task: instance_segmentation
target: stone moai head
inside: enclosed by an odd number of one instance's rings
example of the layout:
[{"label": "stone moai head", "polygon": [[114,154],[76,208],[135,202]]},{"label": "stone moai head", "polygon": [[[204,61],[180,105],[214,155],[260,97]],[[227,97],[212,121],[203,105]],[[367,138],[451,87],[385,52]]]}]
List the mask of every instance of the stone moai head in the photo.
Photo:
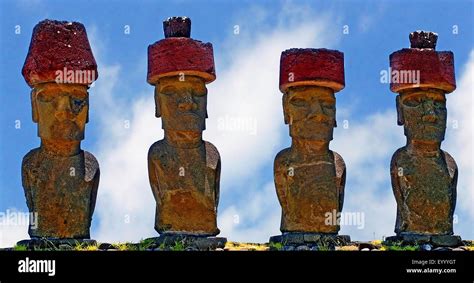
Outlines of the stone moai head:
[{"label": "stone moai head", "polygon": [[396,99],[398,119],[398,125],[403,125],[405,134],[408,140],[414,140],[428,142],[443,142],[445,135],[447,116],[446,101],[445,94],[452,92],[456,88],[454,70],[454,62],[453,53],[449,51],[435,51],[437,39],[437,34],[432,32],[417,31],[410,34],[411,48],[406,48],[395,52],[390,55],[390,64],[392,75],[390,90],[399,94]]},{"label": "stone moai head", "polygon": [[328,142],[333,139],[333,128],[337,126],[336,121],[336,101],[334,93],[344,89],[344,58],[343,53],[335,50],[321,49],[290,49],[282,52],[280,63],[280,89],[283,93],[283,106],[285,123],[290,125],[290,137],[295,138]]},{"label": "stone moai head", "polygon": [[32,87],[31,96],[33,121],[38,124],[38,136],[44,139],[68,141],[80,141],[84,139],[85,125],[88,121],[89,102],[88,97],[88,87],[98,78],[97,66],[90,47],[85,28],[81,23],[61,21],[44,20],[35,26],[26,60],[22,70],[23,75],[28,85]]},{"label": "stone moai head", "polygon": [[166,130],[200,132],[205,129],[205,120],[207,116],[207,91],[206,84],[216,80],[212,43],[205,43],[190,38],[191,22],[188,17],[172,17],[163,22],[165,38],[153,44],[148,47],[148,71],[147,82],[155,86],[156,117],[162,117],[162,128]]}]

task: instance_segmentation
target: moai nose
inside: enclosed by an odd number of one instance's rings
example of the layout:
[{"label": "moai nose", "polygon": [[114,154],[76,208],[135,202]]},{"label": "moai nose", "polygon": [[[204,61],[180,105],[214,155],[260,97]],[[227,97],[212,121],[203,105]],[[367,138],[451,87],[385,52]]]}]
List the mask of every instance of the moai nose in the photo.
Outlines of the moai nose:
[{"label": "moai nose", "polygon": [[422,119],[425,122],[429,122],[433,123],[437,121],[436,111],[435,110],[434,105],[431,101],[427,101],[423,103],[423,104],[425,111],[423,116]]},{"label": "moai nose", "polygon": [[315,118],[319,121],[323,120],[324,116],[324,112],[319,101],[316,101],[311,104],[310,112],[308,116],[311,118]]},{"label": "moai nose", "polygon": [[197,106],[195,102],[193,100],[191,96],[184,96],[180,102],[179,101],[178,107],[180,111],[187,111],[194,110]]},{"label": "moai nose", "polygon": [[64,96],[60,97],[58,97],[57,105],[57,109],[55,115],[55,117],[59,120],[63,120],[72,118],[73,116],[69,98],[70,97]]}]

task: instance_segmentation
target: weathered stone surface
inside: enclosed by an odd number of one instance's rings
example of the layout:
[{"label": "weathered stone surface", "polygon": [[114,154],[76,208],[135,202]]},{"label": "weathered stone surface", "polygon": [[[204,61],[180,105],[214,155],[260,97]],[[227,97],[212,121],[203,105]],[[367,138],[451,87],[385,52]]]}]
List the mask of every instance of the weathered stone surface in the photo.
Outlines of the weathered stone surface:
[{"label": "weathered stone surface", "polygon": [[85,125],[88,121],[89,102],[87,89],[89,83],[63,83],[51,82],[51,72],[66,68],[74,71],[89,70],[96,70],[96,66],[83,25],[78,23],[71,23],[45,20],[35,27],[29,52],[23,70],[23,74],[28,84],[34,88],[31,93],[33,121],[38,123],[38,134],[41,139],[41,147],[31,150],[22,160],[22,181],[28,208],[34,217],[30,218],[29,233],[31,237],[46,238],[89,238],[89,231],[96,200],[100,172],[98,162],[92,154],[81,149],[80,144],[84,137]]},{"label": "weathered stone surface", "polygon": [[430,250],[434,247],[458,247],[464,245],[460,237],[461,236],[451,235],[430,235],[408,234],[401,234],[403,235],[387,237],[384,242],[385,245],[391,245],[395,244],[400,245],[420,245],[422,250]]},{"label": "weathered stone surface", "polygon": [[407,138],[407,145],[397,150],[392,157],[391,166],[391,177],[393,190],[397,203],[397,215],[395,231],[405,242],[425,242],[432,241],[432,235],[453,235],[453,217],[456,201],[456,190],[458,171],[457,166],[453,158],[440,148],[445,136],[447,118],[446,99],[445,94],[455,89],[453,61],[451,52],[438,52],[428,49],[410,48],[393,53],[390,58],[392,70],[421,69],[421,84],[405,84],[401,87],[391,85],[391,90],[399,92],[397,103],[398,124],[404,126],[404,132]]},{"label": "weathered stone surface", "polygon": [[[345,183],[345,165],[341,156],[337,153],[329,150],[329,144],[333,137],[333,130],[336,125],[335,108],[336,102],[334,92],[341,89],[344,84],[344,69],[343,56],[342,52],[323,49],[291,49],[282,53],[280,72],[280,87],[283,92],[283,107],[285,123],[289,124],[292,141],[291,147],[283,150],[276,155],[274,165],[274,178],[277,194],[282,210],[282,218],[280,230],[284,233],[283,238],[287,237],[285,233],[291,233],[292,241],[296,243],[304,243],[304,238],[299,239],[304,234],[308,237],[318,237],[316,233],[329,234],[337,234],[339,227],[338,217],[342,209]],[[287,77],[289,73],[293,73],[295,79],[291,83]]]},{"label": "weathered stone surface", "polygon": [[348,235],[344,235],[315,233],[283,233],[285,234],[270,237],[270,243],[280,243],[284,245],[292,245],[296,247],[301,245],[314,246],[341,246],[346,245],[350,242],[350,238]]},{"label": "weathered stone surface", "polygon": [[27,57],[22,70],[22,73],[30,88],[39,83],[50,82],[55,82],[58,75],[56,72],[66,69],[72,71],[89,71],[95,75],[88,81],[78,81],[75,83],[88,85],[98,78],[97,66],[88,40],[86,31],[83,25],[77,22],[72,22],[48,20],[44,20],[36,25],[34,29]]},{"label": "weathered stone surface", "polygon": [[169,249],[177,245],[178,243],[184,246],[184,250],[195,251],[206,251],[219,249],[223,249],[228,239],[221,237],[207,237],[190,235],[178,234],[165,234],[158,237],[152,238],[147,239],[147,241],[153,241],[157,246],[167,248]]},{"label": "weathered stone surface", "polygon": [[165,37],[165,38],[174,37],[184,37],[188,38],[190,37],[191,29],[191,22],[190,18],[186,17],[171,17],[164,21],[163,22],[163,26]]},{"label": "weathered stone surface", "polygon": [[410,33],[409,37],[411,45],[411,48],[417,48],[424,49],[428,48],[431,49],[435,49],[438,37],[437,33],[426,31],[416,31],[411,33]]},{"label": "weathered stone surface", "polygon": [[460,236],[452,235],[435,235],[431,237],[431,242],[436,246],[442,246],[453,247],[460,246],[463,244]]},{"label": "weathered stone surface", "polygon": [[[218,151],[211,143],[202,140],[202,132],[205,128],[205,120],[207,116],[207,91],[205,83],[210,81],[208,76],[214,76],[212,48],[211,44],[205,45],[189,38],[176,37],[163,40],[149,47],[149,82],[155,85],[156,116],[162,118],[162,127],[165,132],[165,137],[151,146],[148,155],[148,165],[150,184],[157,204],[156,213],[155,229],[161,234],[182,234],[198,236],[216,236],[219,232],[217,225],[217,208],[219,197],[220,167],[220,157]],[[176,74],[182,72],[186,74],[185,78],[175,75],[170,75],[170,70]],[[187,72],[190,70],[199,70],[200,73]]]},{"label": "weathered stone surface", "polygon": [[164,22],[165,35],[167,38],[158,41],[148,47],[148,67],[147,82],[153,85],[157,84],[160,78],[176,76],[197,76],[202,78],[207,83],[214,81],[216,77],[214,63],[213,48],[211,43],[204,43],[200,41],[189,38],[191,26],[190,19],[182,20],[186,17],[173,17]]},{"label": "weathered stone surface", "polygon": [[312,85],[316,86],[327,87],[337,92],[343,89],[345,85],[344,70],[344,54],[336,50],[322,49],[301,49],[293,48],[282,52],[280,63],[280,90],[285,93],[289,87],[304,85],[308,86]]}]

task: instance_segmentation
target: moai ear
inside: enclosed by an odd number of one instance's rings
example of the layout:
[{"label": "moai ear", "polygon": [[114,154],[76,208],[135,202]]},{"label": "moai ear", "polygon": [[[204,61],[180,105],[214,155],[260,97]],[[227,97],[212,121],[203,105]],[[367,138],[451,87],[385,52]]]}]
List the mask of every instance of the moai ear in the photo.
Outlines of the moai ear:
[{"label": "moai ear", "polygon": [[401,106],[401,95],[397,95],[396,97],[396,101],[397,117],[397,124],[401,126],[402,125],[404,125],[404,121],[403,110]]},{"label": "moai ear", "polygon": [[161,116],[160,105],[159,100],[158,83],[155,87],[155,97],[154,95],[155,101],[155,116],[158,118],[162,117]]},{"label": "moai ear", "polygon": [[208,112],[206,108],[205,118],[207,119],[208,117]]},{"label": "moai ear", "polygon": [[[87,110],[86,123],[90,122],[89,121],[89,107],[87,107]],[[89,93],[87,93],[86,102],[87,102],[87,106],[89,106]]]},{"label": "moai ear", "polygon": [[31,95],[32,113],[32,118],[33,122],[38,123],[39,119],[38,116],[37,103],[36,98],[37,100],[37,94],[35,89],[34,87],[31,91]]},{"label": "moai ear", "polygon": [[288,108],[288,99],[289,95],[286,93],[284,93],[282,97],[283,110],[284,114],[284,120],[285,124],[289,124],[290,122],[290,120]]}]

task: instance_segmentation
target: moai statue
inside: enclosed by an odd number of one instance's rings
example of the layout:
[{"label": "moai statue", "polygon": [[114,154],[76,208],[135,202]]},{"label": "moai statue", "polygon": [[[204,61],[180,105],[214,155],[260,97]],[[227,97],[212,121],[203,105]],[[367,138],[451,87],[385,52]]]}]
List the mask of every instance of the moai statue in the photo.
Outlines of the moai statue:
[{"label": "moai statue", "polygon": [[217,208],[219,199],[220,161],[219,153],[215,146],[201,138],[207,116],[207,91],[206,84],[216,80],[212,44],[203,42],[190,38],[191,20],[186,17],[172,17],[163,22],[165,38],[148,47],[148,83],[155,86],[156,117],[161,118],[164,131],[164,139],[158,141],[149,148],[148,159],[149,181],[157,204],[156,209],[155,229],[162,235],[155,239],[160,244],[164,243],[173,245],[176,241],[183,241],[191,249],[211,249],[224,247],[226,239],[213,237],[220,232],[217,226]]},{"label": "moai statue", "polygon": [[99,166],[95,157],[90,153],[81,149],[81,142],[84,138],[85,125],[88,121],[89,105],[88,88],[97,78],[97,66],[87,36],[85,28],[81,23],[45,20],[36,25],[33,32],[29,50],[22,72],[27,84],[32,88],[31,97],[33,121],[38,124],[38,135],[42,141],[40,147],[32,150],[22,159],[22,181],[30,215],[35,215],[34,219],[30,218],[29,234],[33,240],[38,238],[59,239],[89,239],[91,222],[96,200],[99,181]]},{"label": "moai statue", "polygon": [[329,144],[333,137],[333,130],[336,125],[336,102],[335,93],[343,89],[345,85],[344,72],[344,58],[343,53],[335,50],[321,49],[290,49],[282,52],[280,64],[280,89],[283,94],[284,122],[289,125],[289,130],[292,141],[291,147],[284,149],[277,154],[274,164],[274,180],[279,201],[282,208],[281,229],[283,235],[270,237],[270,242],[281,242],[288,246],[297,245],[315,246],[328,245],[333,247],[350,241],[349,236],[338,235],[339,228],[339,218],[343,204],[346,170],[345,163],[339,154],[329,149]]},{"label": "moai statue", "polygon": [[[462,244],[460,236],[453,236],[453,216],[456,200],[456,190],[458,170],[454,158],[440,148],[441,144],[445,137],[447,119],[446,94],[455,90],[456,86],[455,81],[453,53],[449,51],[435,52],[437,34],[431,32],[417,31],[410,34],[411,48],[406,48],[395,52],[390,55],[390,65],[392,72],[392,77],[390,87],[391,91],[397,93],[396,102],[398,117],[398,125],[404,125],[404,133],[407,138],[407,144],[395,152],[391,161],[391,178],[393,191],[397,202],[397,215],[395,229],[397,236],[387,238],[387,242],[400,241],[406,244],[421,244],[425,243],[437,246],[454,246]],[[402,74],[411,74],[407,76]]]}]

